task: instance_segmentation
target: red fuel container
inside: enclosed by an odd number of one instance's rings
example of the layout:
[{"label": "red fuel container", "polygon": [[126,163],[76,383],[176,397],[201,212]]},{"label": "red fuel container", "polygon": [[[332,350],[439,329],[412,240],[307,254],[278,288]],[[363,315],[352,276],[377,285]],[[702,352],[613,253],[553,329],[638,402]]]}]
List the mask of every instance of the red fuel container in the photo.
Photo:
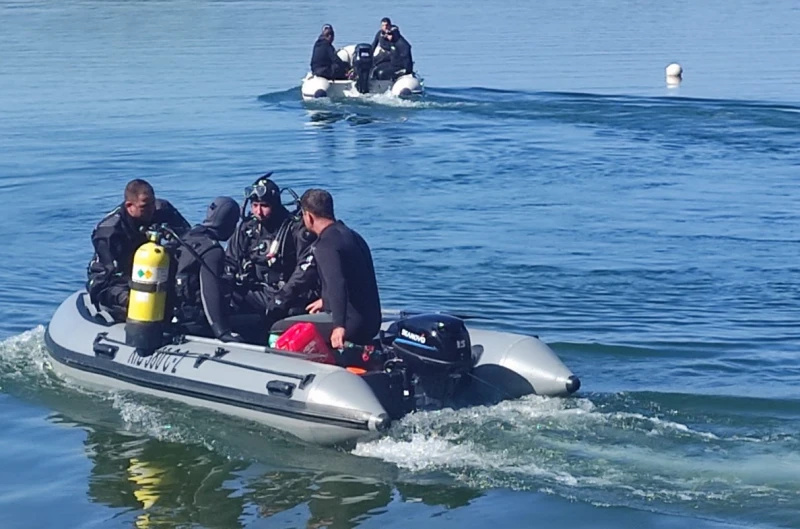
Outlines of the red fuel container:
[{"label": "red fuel container", "polygon": [[317,329],[312,323],[306,322],[300,322],[287,329],[278,339],[275,344],[276,349],[297,353],[303,356],[308,360],[323,363],[335,365],[336,361],[335,356],[327,344],[327,340],[321,336]]}]

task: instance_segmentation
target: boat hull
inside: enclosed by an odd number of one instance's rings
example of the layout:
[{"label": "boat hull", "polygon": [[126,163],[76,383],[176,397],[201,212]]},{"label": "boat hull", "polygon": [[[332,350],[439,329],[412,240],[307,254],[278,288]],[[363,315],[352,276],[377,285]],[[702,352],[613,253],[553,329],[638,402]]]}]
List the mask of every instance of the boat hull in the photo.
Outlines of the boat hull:
[{"label": "boat hull", "polygon": [[[346,445],[379,437],[387,431],[393,420],[398,418],[399,400],[388,389],[388,375],[381,371],[358,375],[340,366],[313,362],[297,354],[251,344],[227,343],[200,336],[177,336],[169,343],[145,355],[125,343],[124,324],[113,322],[108,314],[95,308],[84,291],[72,293],[56,310],[45,332],[46,345],[54,371],[92,387],[141,392],[251,420],[288,433],[307,442],[324,445]],[[476,362],[461,397],[469,404],[487,403],[534,394],[557,396],[567,395],[578,389],[577,379],[546,344],[533,337],[469,327]],[[386,327],[394,318],[385,315]]]}]

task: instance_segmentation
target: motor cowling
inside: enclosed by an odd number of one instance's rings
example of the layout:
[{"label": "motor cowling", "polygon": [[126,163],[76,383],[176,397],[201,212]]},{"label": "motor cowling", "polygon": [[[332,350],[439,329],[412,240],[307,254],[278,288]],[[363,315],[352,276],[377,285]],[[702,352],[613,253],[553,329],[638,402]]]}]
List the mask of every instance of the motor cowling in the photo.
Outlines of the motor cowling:
[{"label": "motor cowling", "polygon": [[141,245],[134,254],[130,285],[129,301],[125,328],[126,344],[144,351],[151,351],[163,345],[163,336],[167,296],[170,279],[170,258],[166,248],[160,245],[152,239]]},{"label": "motor cowling", "polygon": [[371,70],[373,66],[373,55],[372,46],[366,43],[356,44],[352,59],[352,64],[355,76],[356,88],[359,93],[369,93],[369,82]]},{"label": "motor cowling", "polygon": [[422,314],[395,321],[386,331],[392,351],[405,365],[426,397],[440,401],[446,400],[453,396],[463,376],[472,369],[473,363],[470,336],[463,321],[453,316],[442,314]]}]

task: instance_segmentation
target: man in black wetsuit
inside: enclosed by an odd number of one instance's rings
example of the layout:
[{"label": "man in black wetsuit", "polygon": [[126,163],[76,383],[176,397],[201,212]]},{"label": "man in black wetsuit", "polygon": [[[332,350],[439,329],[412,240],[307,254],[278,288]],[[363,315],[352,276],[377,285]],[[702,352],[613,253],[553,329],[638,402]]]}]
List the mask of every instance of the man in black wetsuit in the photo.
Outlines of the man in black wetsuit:
[{"label": "man in black wetsuit", "polygon": [[341,221],[335,220],[332,196],[328,192],[320,189],[309,189],[302,196],[301,205],[305,227],[318,236],[312,248],[321,283],[322,297],[308,306],[307,310],[312,313],[323,311],[331,313],[333,328],[330,338],[331,345],[335,348],[342,349],[345,341],[360,345],[369,345],[379,331],[382,318],[379,295],[371,253],[367,244],[358,233],[350,229]]},{"label": "man in black wetsuit", "polygon": [[204,334],[207,329],[217,338],[225,342],[235,342],[242,341],[239,335],[231,331],[229,323],[229,302],[222,278],[224,273],[225,251],[219,243],[229,239],[235,231],[240,213],[238,202],[229,197],[217,197],[208,207],[206,218],[203,223],[193,227],[183,238],[175,253],[177,260],[175,280],[175,304],[178,323],[188,332]]},{"label": "man in black wetsuit", "polygon": [[333,45],[334,37],[334,29],[328,24],[324,25],[321,33],[314,45],[310,62],[311,70],[313,75],[331,80],[342,80],[346,79],[349,66],[346,62],[339,58]]},{"label": "man in black wetsuit", "polygon": [[243,219],[226,249],[226,265],[230,275],[235,279],[233,303],[241,313],[257,313],[265,327],[286,316],[303,313],[307,304],[318,296],[318,277],[310,246],[317,236],[306,230],[301,219],[291,214],[281,202],[280,189],[267,173],[246,189],[247,200],[250,204],[250,215]]},{"label": "man in black wetsuit", "polygon": [[180,235],[189,229],[190,225],[168,201],[156,198],[152,186],[144,180],[134,179],[126,185],[123,202],[101,220],[95,228],[91,236],[95,253],[87,268],[88,279],[86,288],[94,305],[102,305],[107,308],[115,320],[121,322],[126,320],[129,295],[129,282],[135,251],[148,240],[146,235],[142,229],[155,224],[166,224]]},{"label": "man in black wetsuit", "polygon": [[390,18],[384,17],[381,21],[381,27],[374,37],[372,44],[373,55],[378,48],[379,48],[385,52],[389,51],[391,47],[391,43],[386,38],[387,33],[389,32],[392,26]]}]

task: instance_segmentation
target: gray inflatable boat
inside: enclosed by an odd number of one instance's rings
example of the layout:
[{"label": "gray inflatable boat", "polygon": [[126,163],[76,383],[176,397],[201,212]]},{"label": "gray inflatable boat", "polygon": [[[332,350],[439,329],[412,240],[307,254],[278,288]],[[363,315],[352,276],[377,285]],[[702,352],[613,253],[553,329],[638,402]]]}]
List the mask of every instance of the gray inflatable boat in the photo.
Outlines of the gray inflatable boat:
[{"label": "gray inflatable boat", "polygon": [[[529,394],[564,397],[578,390],[581,383],[546,344],[533,337],[469,327],[460,319],[444,314],[384,314],[384,325],[373,352],[356,354],[355,369],[343,351],[339,365],[320,363],[303,355],[259,345],[228,343],[205,337],[180,334],[165,337],[165,345],[144,353],[126,344],[125,323],[114,323],[110,315],[91,304],[86,293],[80,290],[67,298],[55,312],[44,335],[53,370],[89,386],[143,392],[249,419],[291,434],[307,442],[329,445],[343,445],[382,436],[394,421],[419,409],[492,403]],[[280,321],[284,329],[294,322],[316,319],[307,315]]]}]

